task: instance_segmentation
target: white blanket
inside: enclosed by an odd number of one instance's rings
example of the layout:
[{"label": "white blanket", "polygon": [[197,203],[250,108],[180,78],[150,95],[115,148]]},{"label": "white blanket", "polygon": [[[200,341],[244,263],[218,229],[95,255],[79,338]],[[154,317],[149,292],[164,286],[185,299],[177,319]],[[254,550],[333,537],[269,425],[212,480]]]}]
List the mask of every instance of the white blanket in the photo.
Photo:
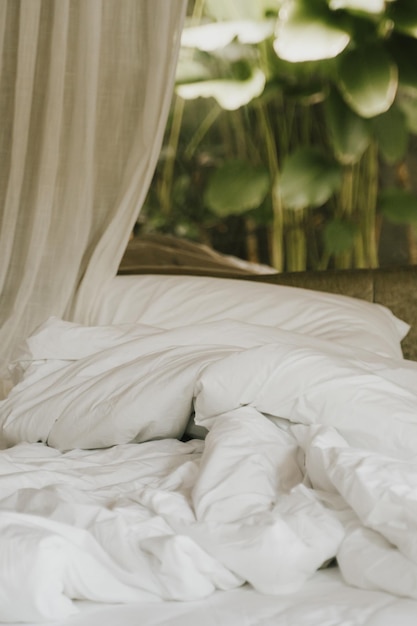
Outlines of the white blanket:
[{"label": "white blanket", "polygon": [[[353,585],[417,598],[417,507],[417,365],[400,359],[386,358],[291,332],[226,321],[164,331],[146,326],[87,328],[52,320],[30,340],[17,369],[20,380],[0,407],[4,445],[13,446],[0,452],[0,616],[3,621],[59,619],[74,610],[73,598],[118,602],[155,599],[191,600],[206,597],[216,589],[230,589],[248,582],[261,593],[278,594],[296,590],[324,563],[336,555],[344,578]],[[182,434],[194,408],[196,422],[209,429],[206,441],[181,442],[167,438]]]}]

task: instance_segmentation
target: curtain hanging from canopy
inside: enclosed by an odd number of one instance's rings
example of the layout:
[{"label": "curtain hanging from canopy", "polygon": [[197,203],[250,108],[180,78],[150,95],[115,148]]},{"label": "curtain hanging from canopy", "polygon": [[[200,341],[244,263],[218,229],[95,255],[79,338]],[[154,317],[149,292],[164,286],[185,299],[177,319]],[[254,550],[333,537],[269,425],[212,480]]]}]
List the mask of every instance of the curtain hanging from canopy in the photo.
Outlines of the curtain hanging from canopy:
[{"label": "curtain hanging from canopy", "polygon": [[4,368],[18,341],[49,316],[64,316],[88,322],[89,308],[104,283],[114,275],[149,186],[160,149],[171,98],[186,0],[0,0],[0,370]]}]

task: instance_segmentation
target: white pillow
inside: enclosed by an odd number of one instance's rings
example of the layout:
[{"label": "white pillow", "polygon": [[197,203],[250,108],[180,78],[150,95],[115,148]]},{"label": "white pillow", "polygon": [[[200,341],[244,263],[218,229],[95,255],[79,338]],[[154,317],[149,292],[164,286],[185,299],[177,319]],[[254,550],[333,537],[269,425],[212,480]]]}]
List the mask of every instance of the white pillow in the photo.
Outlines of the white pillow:
[{"label": "white pillow", "polygon": [[136,276],[118,276],[108,283],[96,304],[88,324],[114,324],[139,322],[162,328],[172,328],[188,324],[231,319],[262,325],[276,327],[333,341],[338,343],[371,351],[378,354],[395,357],[403,356],[400,343],[409,330],[409,325],[395,317],[386,307],[354,298],[299,288],[233,279],[187,276],[140,275]]},{"label": "white pillow", "polygon": [[417,457],[417,362],[378,356],[366,351],[352,351],[346,347],[308,337],[283,332],[276,342],[238,352],[213,362],[202,371],[196,383],[194,407],[196,424],[210,429],[217,420],[241,407],[250,407],[272,418],[284,419],[294,424],[323,425],[335,428],[351,446],[414,462]]},{"label": "white pillow", "polygon": [[[4,445],[12,445],[21,441],[44,442],[61,449],[105,447],[128,442],[182,436],[194,406],[198,423],[205,428],[216,415],[249,405],[264,413],[304,424],[321,423],[339,427],[345,436],[353,430],[350,443],[382,441],[385,447],[398,447],[398,440],[414,443],[417,370],[417,363],[378,356],[366,350],[276,328],[235,321],[221,321],[188,325],[163,331],[143,325],[134,326],[130,331],[125,327],[84,327],[52,318],[38,329],[27,341],[22,351],[23,359],[22,378],[0,404],[0,422]],[[353,438],[359,432],[358,442]]]},{"label": "white pillow", "polygon": [[192,410],[194,384],[199,372],[211,362],[243,347],[252,347],[271,340],[272,328],[253,328],[234,322],[218,322],[164,330],[144,325],[86,327],[51,317],[31,335],[21,347],[18,360],[10,365],[17,369],[16,384],[5,400],[0,401],[0,428],[3,438],[0,445],[12,445],[21,441],[44,442],[61,449],[104,447],[134,441],[139,442],[168,437],[177,438],[183,435]]}]

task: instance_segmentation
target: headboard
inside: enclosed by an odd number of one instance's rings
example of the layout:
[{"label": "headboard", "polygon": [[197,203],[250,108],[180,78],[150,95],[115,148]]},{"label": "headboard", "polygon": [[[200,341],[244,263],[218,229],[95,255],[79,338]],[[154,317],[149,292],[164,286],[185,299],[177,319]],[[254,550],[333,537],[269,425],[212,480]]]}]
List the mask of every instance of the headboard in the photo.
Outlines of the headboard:
[{"label": "headboard", "polygon": [[198,247],[197,253],[191,243],[184,244],[173,238],[152,237],[133,242],[128,248],[119,269],[119,274],[184,274],[212,276],[287,285],[346,295],[385,305],[392,310],[395,315],[410,324],[411,328],[402,345],[405,358],[417,361],[417,266],[394,268],[313,271],[286,273],[254,274],[237,267],[231,266],[226,257],[219,256],[205,248]]}]

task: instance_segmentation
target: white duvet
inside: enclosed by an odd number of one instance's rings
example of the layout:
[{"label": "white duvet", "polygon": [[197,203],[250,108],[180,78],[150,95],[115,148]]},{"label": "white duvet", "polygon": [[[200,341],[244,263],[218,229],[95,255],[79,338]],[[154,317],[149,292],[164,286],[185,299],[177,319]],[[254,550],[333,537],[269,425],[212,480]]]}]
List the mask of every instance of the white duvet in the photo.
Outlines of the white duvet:
[{"label": "white duvet", "polygon": [[[30,621],[62,618],[75,610],[74,599],[115,602],[176,600],[187,601],[206,597],[218,589],[232,589],[247,583],[265,594],[284,594],[300,588],[324,563],[336,556],[344,579],[352,585],[417,598],[417,364],[392,357],[384,357],[317,338],[241,322],[221,321],[165,330],[145,325],[86,327],[50,319],[28,342],[15,370],[16,385],[0,406],[3,446],[10,446],[0,453],[0,616],[3,621]],[[195,422],[209,431],[205,441],[177,442],[194,410]]]}]

